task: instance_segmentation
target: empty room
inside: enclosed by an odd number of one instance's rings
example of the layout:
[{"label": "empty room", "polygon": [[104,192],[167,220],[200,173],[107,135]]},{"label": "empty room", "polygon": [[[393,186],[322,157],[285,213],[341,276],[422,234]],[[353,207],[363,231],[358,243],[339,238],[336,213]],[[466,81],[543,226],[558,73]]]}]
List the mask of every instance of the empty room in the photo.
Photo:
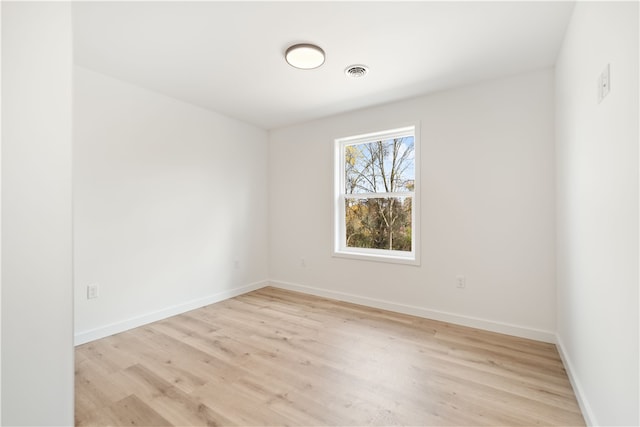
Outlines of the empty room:
[{"label": "empty room", "polygon": [[2,65],[0,421],[4,426],[192,426],[201,425],[272,426],[508,426],[628,426],[640,424],[639,279],[640,202],[639,1],[307,2],[125,1],[1,2]]}]

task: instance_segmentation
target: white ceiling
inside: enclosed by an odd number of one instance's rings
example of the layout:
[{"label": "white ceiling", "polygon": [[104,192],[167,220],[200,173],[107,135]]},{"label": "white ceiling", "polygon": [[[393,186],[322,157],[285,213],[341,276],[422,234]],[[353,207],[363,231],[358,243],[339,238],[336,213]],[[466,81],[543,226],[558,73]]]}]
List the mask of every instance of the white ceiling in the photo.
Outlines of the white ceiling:
[{"label": "white ceiling", "polygon": [[[269,129],[466,84],[551,66],[555,61],[573,6],[572,2],[475,2],[78,2],[73,5],[75,63],[80,65],[232,117]],[[325,65],[315,70],[295,70],[284,61],[283,54],[288,45],[310,41],[322,47],[327,53]],[[346,78],[343,70],[352,63],[370,66],[370,73],[363,79]]]}]

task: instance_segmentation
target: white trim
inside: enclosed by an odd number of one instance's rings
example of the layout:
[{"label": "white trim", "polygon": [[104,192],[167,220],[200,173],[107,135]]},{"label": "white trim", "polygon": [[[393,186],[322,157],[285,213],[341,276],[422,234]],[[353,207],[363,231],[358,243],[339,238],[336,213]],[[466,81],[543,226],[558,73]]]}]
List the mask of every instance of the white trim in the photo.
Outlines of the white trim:
[{"label": "white trim", "polygon": [[79,345],[144,325],[202,307],[211,304],[235,297],[267,286],[269,282],[265,280],[253,283],[240,287],[219,292],[206,297],[200,298],[152,312],[90,330],[76,333],[74,337],[74,345]]},{"label": "white trim", "polygon": [[577,376],[573,365],[566,350],[562,340],[559,334],[556,334],[556,346],[566,371],[578,403],[587,426],[599,426],[594,413],[587,399],[580,381]]},{"label": "white trim", "polygon": [[412,135],[415,131],[415,123],[407,126],[381,131],[362,134],[347,137],[335,138],[348,145],[353,145],[367,143],[377,139],[392,139]]},{"label": "white trim", "polygon": [[450,323],[529,339],[551,343],[556,343],[556,336],[554,332],[501,322],[432,309],[397,303],[351,294],[323,289],[297,284],[275,280],[270,280],[269,285],[279,288],[357,304],[416,316],[428,319],[442,321]]},{"label": "white trim", "polygon": [[406,252],[386,250],[365,248],[347,248],[340,250],[334,250],[332,254],[333,257],[352,259],[368,261],[381,262],[419,266],[419,260],[414,259],[412,252]]}]

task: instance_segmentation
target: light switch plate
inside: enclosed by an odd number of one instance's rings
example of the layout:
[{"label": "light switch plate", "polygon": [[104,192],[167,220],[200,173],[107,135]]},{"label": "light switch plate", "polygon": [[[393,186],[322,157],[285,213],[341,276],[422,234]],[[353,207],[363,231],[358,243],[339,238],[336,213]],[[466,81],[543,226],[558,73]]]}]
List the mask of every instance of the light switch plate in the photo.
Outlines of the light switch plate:
[{"label": "light switch plate", "polygon": [[610,66],[608,63],[605,68],[600,75],[598,81],[598,101],[599,103],[609,94],[611,82],[610,77]]},{"label": "light switch plate", "polygon": [[95,284],[91,284],[87,286],[87,299],[91,299],[98,298],[99,294],[99,286],[96,282]]}]

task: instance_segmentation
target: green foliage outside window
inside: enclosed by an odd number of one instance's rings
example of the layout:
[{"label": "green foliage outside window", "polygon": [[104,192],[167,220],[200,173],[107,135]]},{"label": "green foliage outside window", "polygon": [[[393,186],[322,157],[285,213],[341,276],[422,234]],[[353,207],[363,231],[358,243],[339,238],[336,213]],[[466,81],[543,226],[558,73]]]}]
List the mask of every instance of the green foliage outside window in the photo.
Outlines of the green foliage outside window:
[{"label": "green foliage outside window", "polygon": [[[413,135],[399,138],[349,145],[344,145],[345,189],[345,217],[346,247],[367,248],[406,251],[412,251],[412,195],[415,185],[415,175],[414,140]],[[389,197],[390,193],[399,193],[397,197]]]}]

